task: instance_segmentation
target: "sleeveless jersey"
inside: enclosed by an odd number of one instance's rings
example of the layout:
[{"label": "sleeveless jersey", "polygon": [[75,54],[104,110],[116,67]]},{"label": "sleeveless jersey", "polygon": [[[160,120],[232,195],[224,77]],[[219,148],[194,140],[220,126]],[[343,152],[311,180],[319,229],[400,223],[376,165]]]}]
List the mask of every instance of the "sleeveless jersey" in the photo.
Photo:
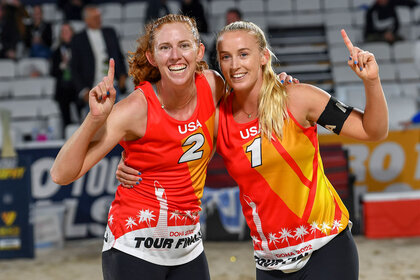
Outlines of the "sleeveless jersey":
[{"label": "sleeveless jersey", "polygon": [[131,189],[118,187],[108,215],[108,221],[103,250],[107,250],[113,247],[129,254],[159,265],[177,265],[187,263],[203,252],[199,220],[199,214],[207,167],[213,147],[215,107],[210,87],[204,75],[196,74],[195,81],[197,92],[197,103],[194,113],[187,121],[179,121],[171,117],[162,108],[150,82],[142,82],[139,87],[143,92],[147,100],[147,125],[144,137],[134,141],[123,141],[119,142],[126,152],[126,164],[142,172],[142,181]]},{"label": "sleeveless jersey", "polygon": [[304,128],[295,120],[292,114],[288,112],[290,118],[285,121],[282,140],[275,137],[271,142],[260,134],[258,119],[242,124],[236,122],[233,117],[232,110],[232,101],[233,93],[220,106],[217,146],[218,153],[223,156],[225,164],[229,173],[238,184],[240,189],[240,199],[244,215],[251,232],[254,249],[254,256],[257,268],[264,270],[281,270],[285,272],[293,272],[303,267],[309,259],[311,252],[320,248],[340,232],[345,229],[349,221],[349,213],[333,187],[325,175],[318,147],[317,126]]}]

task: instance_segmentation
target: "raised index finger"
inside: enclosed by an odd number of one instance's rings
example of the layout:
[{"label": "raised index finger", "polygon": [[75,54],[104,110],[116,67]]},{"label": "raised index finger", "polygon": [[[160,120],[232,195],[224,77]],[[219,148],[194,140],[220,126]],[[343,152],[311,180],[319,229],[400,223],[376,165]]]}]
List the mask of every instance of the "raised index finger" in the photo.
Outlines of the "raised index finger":
[{"label": "raised index finger", "polygon": [[347,35],[347,34],[344,29],[341,29],[341,34],[343,38],[344,42],[350,53],[350,55],[353,51],[353,45],[351,41]]},{"label": "raised index finger", "polygon": [[109,61],[109,64],[108,75],[107,75],[110,81],[113,82],[115,70],[115,64],[114,59],[111,58]]}]

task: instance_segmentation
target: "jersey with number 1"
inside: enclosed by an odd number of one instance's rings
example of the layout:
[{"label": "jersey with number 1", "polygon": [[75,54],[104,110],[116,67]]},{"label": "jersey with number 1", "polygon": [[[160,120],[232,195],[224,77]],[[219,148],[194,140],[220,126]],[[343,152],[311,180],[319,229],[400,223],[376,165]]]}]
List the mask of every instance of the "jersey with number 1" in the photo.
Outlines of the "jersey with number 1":
[{"label": "jersey with number 1", "polygon": [[144,137],[135,141],[120,141],[126,153],[126,164],[131,167],[142,172],[142,181],[131,189],[118,187],[115,197],[108,215],[108,222],[105,236],[104,251],[112,247],[150,262],[161,265],[179,265],[190,261],[203,252],[199,220],[200,202],[203,191],[208,163],[213,149],[215,107],[210,87],[204,75],[196,73],[195,80],[197,91],[197,104],[194,112],[188,120],[184,121],[177,120],[168,115],[161,105],[152,86],[149,82],[143,82],[139,87],[147,99],[147,125]]},{"label": "jersey with number 1", "polygon": [[319,151],[317,132],[317,126],[305,128],[298,123],[289,111],[289,118],[285,120],[282,139],[275,137],[271,142],[260,134],[258,118],[247,123],[237,123],[234,119],[232,113],[232,93],[220,106],[218,135],[217,140],[217,151],[223,158],[229,173],[239,186],[242,209],[248,225],[251,231],[254,247],[254,257],[258,268],[264,270],[282,270],[286,272],[293,272],[303,267],[309,259],[312,252],[322,247],[346,227],[349,221],[349,213],[333,187],[325,175]]}]

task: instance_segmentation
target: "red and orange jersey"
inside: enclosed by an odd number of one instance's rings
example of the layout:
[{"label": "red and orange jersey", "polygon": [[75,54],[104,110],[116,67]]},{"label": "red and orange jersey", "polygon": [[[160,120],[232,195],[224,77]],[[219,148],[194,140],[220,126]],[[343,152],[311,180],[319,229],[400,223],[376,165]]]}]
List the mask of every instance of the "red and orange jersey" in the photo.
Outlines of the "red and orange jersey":
[{"label": "red and orange jersey", "polygon": [[319,151],[316,125],[305,129],[300,125],[289,111],[290,118],[285,121],[282,140],[276,137],[271,140],[261,136],[257,119],[241,124],[234,121],[232,113],[232,94],[221,106],[220,110],[217,149],[218,153],[223,156],[228,172],[240,187],[240,198],[244,214],[251,231],[257,265],[260,269],[274,269],[295,270],[299,265],[299,260],[304,259],[312,252],[325,244],[337,234],[346,228],[349,221],[349,215],[347,210],[333,187],[325,175]]},{"label": "red and orange jersey", "polygon": [[[114,247],[128,253],[158,264],[180,264],[190,260],[202,252],[201,237],[199,230],[199,214],[208,163],[213,150],[215,107],[210,87],[204,75],[196,74],[195,79],[197,90],[197,104],[194,112],[188,120],[180,121],[173,118],[163,109],[150,83],[144,82],[139,87],[145,95],[147,102],[147,125],[144,137],[135,141],[120,141],[126,153],[126,165],[141,171],[142,182],[131,189],[118,187],[108,218],[108,235],[112,237],[112,243],[108,242],[104,248]],[[179,241],[186,238],[189,240]]]}]

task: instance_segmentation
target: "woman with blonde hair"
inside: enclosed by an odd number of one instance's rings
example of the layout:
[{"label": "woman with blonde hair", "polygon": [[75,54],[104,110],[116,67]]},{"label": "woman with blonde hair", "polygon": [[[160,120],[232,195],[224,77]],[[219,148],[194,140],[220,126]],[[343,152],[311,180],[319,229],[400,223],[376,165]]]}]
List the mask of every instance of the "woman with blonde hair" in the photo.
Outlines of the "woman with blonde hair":
[{"label": "woman with blonde hair", "polygon": [[341,31],[344,42],[350,53],[349,66],[364,83],[366,98],[365,112],[347,106],[317,87],[301,83],[284,88],[273,73],[271,66],[271,56],[263,31],[251,22],[235,22],[222,29],[218,36],[218,55],[220,66],[231,91],[220,106],[217,146],[218,153],[222,155],[229,173],[239,185],[242,206],[253,240],[258,280],[283,279],[358,279],[358,259],[356,246],[349,230],[350,216],[337,193],[325,175],[322,165],[317,136],[317,123],[338,134],[364,141],[376,141],[386,138],[388,131],[388,117],[387,106],[379,76],[379,69],[373,54],[353,46],[345,31]]},{"label": "woman with blonde hair", "polygon": [[357,249],[350,231],[351,224],[348,211],[324,173],[317,136],[317,123],[337,134],[365,141],[376,141],[386,138],[388,131],[388,111],[379,76],[379,69],[373,54],[353,46],[345,31],[341,31],[344,42],[350,53],[348,64],[365,85],[366,105],[364,112],[341,103],[323,90],[309,84],[296,84],[284,87],[274,73],[271,64],[272,57],[263,31],[253,23],[240,21],[232,23],[222,29],[218,36],[217,47],[220,67],[228,85],[227,94],[219,106],[217,141],[217,151],[224,159],[228,172],[239,185],[242,209],[252,235],[257,280],[286,279],[334,279],[351,280],[358,279],[358,256]]}]

